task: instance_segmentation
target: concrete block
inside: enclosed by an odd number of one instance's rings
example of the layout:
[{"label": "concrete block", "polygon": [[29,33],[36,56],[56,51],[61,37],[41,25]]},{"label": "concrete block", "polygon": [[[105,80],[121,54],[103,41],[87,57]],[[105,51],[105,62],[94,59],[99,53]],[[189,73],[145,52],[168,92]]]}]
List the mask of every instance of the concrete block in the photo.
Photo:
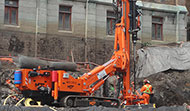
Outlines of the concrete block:
[{"label": "concrete block", "polygon": [[19,2],[19,7],[23,7],[32,8],[36,8],[36,1],[31,0],[33,1],[27,1],[23,0]]},{"label": "concrete block", "polygon": [[97,34],[96,32],[97,37],[105,37],[106,35],[106,28],[104,27],[97,27],[96,30]]},{"label": "concrete block", "polygon": [[5,0],[0,0],[0,4],[3,4],[4,6]]},{"label": "concrete block", "polygon": [[148,33],[144,32],[142,34],[142,38],[151,38],[152,37],[152,33]]},{"label": "concrete block", "polygon": [[77,13],[86,14],[86,9],[85,11],[84,7],[79,7],[76,5],[75,4],[72,8],[72,13]]},{"label": "concrete block", "polygon": [[25,13],[20,13],[19,16],[20,19],[22,19],[30,21],[36,21],[36,15],[35,14]]},{"label": "concrete block", "polygon": [[48,12],[47,16],[54,16],[58,17],[59,15],[59,14],[58,10],[47,10],[47,14]]},{"label": "concrete block", "polygon": [[47,0],[40,0],[40,6],[38,7],[42,8],[46,8],[48,3],[47,4]]},{"label": "concrete block", "polygon": [[58,23],[58,17],[50,16],[47,17],[48,20],[46,21],[50,22],[54,22]]},{"label": "concrete block", "polygon": [[74,6],[73,5],[73,1],[68,1],[58,0],[57,4],[64,5]]},{"label": "concrete block", "polygon": [[147,27],[143,27],[142,29],[142,33],[152,33],[152,28]]},{"label": "concrete block", "polygon": [[0,15],[1,17],[4,16],[4,7],[0,7]]},{"label": "concrete block", "polygon": [[19,7],[19,13],[24,13],[34,15],[36,15],[36,8],[32,8],[24,7]]},{"label": "concrete block", "polygon": [[106,28],[106,24],[107,26],[106,22],[96,22],[96,27],[99,28]]},{"label": "concrete block", "polygon": [[99,22],[105,22],[106,24],[107,18],[106,16],[96,16],[96,21]]},{"label": "concrete block", "polygon": [[49,4],[48,2],[47,7],[47,9],[50,10],[59,10],[59,4]]},{"label": "concrete block", "polygon": [[89,12],[87,13],[94,15],[96,14],[96,4],[92,3],[90,3],[89,6]]},{"label": "concrete block", "polygon": [[163,30],[176,30],[176,25],[166,24],[163,25]]},{"label": "concrete block", "polygon": [[176,36],[176,31],[174,30],[163,30],[163,35],[169,35],[169,36],[171,35],[174,36],[172,35]]},{"label": "concrete block", "polygon": [[106,16],[107,14],[106,15],[107,11],[108,10],[102,9],[97,9],[96,11],[96,15],[99,16]]},{"label": "concrete block", "polygon": [[89,14],[88,17],[89,22],[90,21],[94,21],[95,23],[96,19],[96,15]]},{"label": "concrete block", "polygon": [[81,19],[79,20],[85,20],[86,19],[85,14],[79,13],[72,13],[72,16],[74,19],[75,20]]},{"label": "concrete block", "polygon": [[55,5],[59,3],[57,2],[60,0],[48,0],[47,3],[51,5]]},{"label": "concrete block", "polygon": [[4,24],[4,15],[0,15],[0,24]]}]

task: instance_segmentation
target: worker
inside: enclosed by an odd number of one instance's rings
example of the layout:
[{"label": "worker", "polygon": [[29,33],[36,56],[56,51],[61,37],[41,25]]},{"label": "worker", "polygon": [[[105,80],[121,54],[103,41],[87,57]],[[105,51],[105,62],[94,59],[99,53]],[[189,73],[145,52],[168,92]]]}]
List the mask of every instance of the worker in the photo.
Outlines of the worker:
[{"label": "worker", "polygon": [[151,94],[152,96],[152,86],[150,85],[150,81],[146,79],[144,79],[143,83],[144,81],[144,85],[141,89],[142,94],[143,92],[142,97],[144,100],[144,104],[149,104],[150,96]]}]

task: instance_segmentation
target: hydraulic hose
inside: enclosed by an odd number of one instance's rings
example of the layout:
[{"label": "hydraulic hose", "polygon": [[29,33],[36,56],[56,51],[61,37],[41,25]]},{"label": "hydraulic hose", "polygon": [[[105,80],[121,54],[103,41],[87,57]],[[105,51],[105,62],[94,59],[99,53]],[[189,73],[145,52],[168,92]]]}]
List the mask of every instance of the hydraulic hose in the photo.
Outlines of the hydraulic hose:
[{"label": "hydraulic hose", "polygon": [[22,98],[19,102],[17,102],[15,106],[19,106],[17,105],[19,104],[26,98]]},{"label": "hydraulic hose", "polygon": [[4,100],[4,101],[3,105],[6,105],[7,100],[11,97],[16,95],[14,94],[10,95]]}]

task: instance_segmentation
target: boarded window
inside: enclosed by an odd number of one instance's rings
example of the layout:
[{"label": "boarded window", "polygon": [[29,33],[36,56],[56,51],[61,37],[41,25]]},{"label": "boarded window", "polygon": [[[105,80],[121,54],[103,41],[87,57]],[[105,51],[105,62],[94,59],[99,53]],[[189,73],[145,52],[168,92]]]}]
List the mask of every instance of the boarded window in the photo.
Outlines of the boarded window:
[{"label": "boarded window", "polygon": [[114,27],[116,22],[116,18],[114,12],[110,11],[107,11],[107,35],[111,35],[115,34],[115,28]]},{"label": "boarded window", "polygon": [[4,19],[4,23],[7,24],[14,25],[18,25],[18,0],[5,0],[5,8]]},{"label": "boarded window", "polygon": [[70,6],[61,6],[63,5],[59,6],[59,29],[61,30],[65,30],[70,31],[71,29],[71,13],[72,7]]},{"label": "boarded window", "polygon": [[152,40],[163,40],[163,18],[159,17],[152,17]]}]

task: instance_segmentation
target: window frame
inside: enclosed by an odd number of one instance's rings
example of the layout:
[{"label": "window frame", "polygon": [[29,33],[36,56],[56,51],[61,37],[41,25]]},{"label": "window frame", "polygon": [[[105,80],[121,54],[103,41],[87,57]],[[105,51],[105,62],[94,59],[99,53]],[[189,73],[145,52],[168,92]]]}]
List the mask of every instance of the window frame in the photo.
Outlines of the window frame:
[{"label": "window frame", "polygon": [[[10,1],[16,1],[17,5],[15,6],[11,5],[7,5],[5,2],[4,6],[4,24],[9,25],[16,25],[17,27],[18,23],[18,14],[19,4],[19,0],[7,0]],[[13,12],[12,11],[12,10],[16,10],[16,24],[13,24],[11,18],[13,17],[11,17]],[[9,15],[8,16],[8,21],[6,24],[5,20],[6,22],[5,18],[6,20],[5,15],[5,14],[7,11]],[[6,3],[6,0],[5,1]]]},{"label": "window frame", "polygon": [[[59,12],[58,23],[58,29],[61,30],[66,31],[72,31],[72,5],[66,5],[60,4],[59,6],[59,10],[58,14]],[[69,30],[66,29],[68,28],[64,28],[64,25],[65,21],[64,23],[65,19],[65,15],[68,14],[70,15],[69,20],[70,24],[69,22],[70,28]],[[69,13],[68,11],[62,11],[61,12],[60,7],[69,7],[70,9]],[[62,27],[60,27],[60,21],[59,23],[60,19],[60,14],[62,14],[63,18],[62,23],[63,21]]]},{"label": "window frame", "polygon": [[[114,11],[108,10],[107,9],[106,18],[106,35],[107,35],[113,36],[115,33],[114,26],[112,21],[115,20],[116,23],[116,17],[112,16],[108,16],[109,11],[110,12],[114,14]],[[108,26],[107,22],[108,24],[108,19],[110,19],[111,23],[109,24],[109,28],[110,26],[112,33],[111,31],[111,35],[109,32],[107,26],[108,28],[107,24]]]},{"label": "window frame", "polygon": [[[155,32],[154,35],[155,35],[154,39],[153,36],[151,38],[152,40],[156,40],[163,41],[163,17],[156,16],[152,16],[152,34],[153,34],[153,25],[155,25],[155,30],[154,28]],[[157,35],[157,26],[160,25],[161,25],[161,39],[158,39],[156,35]],[[160,22],[153,21],[153,18],[160,19]]]}]

